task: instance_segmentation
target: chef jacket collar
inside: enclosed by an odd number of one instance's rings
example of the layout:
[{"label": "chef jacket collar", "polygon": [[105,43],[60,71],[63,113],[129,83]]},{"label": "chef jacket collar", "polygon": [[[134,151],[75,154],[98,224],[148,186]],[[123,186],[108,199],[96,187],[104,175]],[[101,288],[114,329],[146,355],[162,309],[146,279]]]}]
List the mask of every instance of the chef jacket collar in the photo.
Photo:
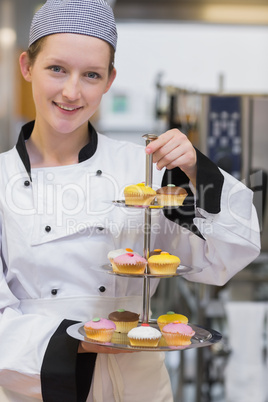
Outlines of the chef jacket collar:
[{"label": "chef jacket collar", "polygon": [[[33,130],[35,121],[32,121],[22,126],[21,130],[16,146],[16,148],[22,161],[29,176],[31,180],[31,168],[30,161],[26,146],[25,141],[29,139]],[[92,123],[88,122],[88,129],[90,141],[81,149],[78,155],[78,159],[79,163],[84,161],[92,157],[96,151],[98,142],[97,132],[91,124]]]}]

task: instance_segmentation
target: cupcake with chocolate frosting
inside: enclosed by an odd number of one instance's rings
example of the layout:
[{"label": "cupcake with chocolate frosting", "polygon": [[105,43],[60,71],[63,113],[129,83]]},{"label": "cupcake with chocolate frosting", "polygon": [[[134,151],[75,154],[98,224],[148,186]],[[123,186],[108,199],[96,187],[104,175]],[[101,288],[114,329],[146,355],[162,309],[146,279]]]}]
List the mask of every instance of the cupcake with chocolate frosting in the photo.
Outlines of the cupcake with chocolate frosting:
[{"label": "cupcake with chocolate frosting", "polygon": [[165,206],[180,206],[182,205],[184,200],[188,194],[186,190],[184,188],[175,186],[174,184],[169,184],[166,186],[162,187],[156,191],[156,197],[158,205]]},{"label": "cupcake with chocolate frosting", "polygon": [[137,327],[139,320],[139,314],[129,311],[127,311],[123,309],[119,309],[109,314],[108,318],[115,323],[116,327],[115,331],[121,333],[127,333],[133,328]]}]

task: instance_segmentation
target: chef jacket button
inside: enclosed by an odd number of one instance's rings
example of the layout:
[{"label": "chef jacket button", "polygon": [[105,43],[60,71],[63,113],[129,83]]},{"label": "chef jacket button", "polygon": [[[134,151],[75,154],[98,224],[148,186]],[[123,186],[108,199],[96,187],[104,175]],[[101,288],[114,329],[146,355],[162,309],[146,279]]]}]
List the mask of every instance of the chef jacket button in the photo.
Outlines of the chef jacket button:
[{"label": "chef jacket button", "polygon": [[97,176],[101,176],[102,175],[102,171],[101,170],[97,170],[96,174]]},{"label": "chef jacket button", "polygon": [[52,289],[51,292],[51,294],[55,296],[56,295],[57,295],[58,290],[56,289]]},{"label": "chef jacket button", "polygon": [[49,233],[51,231],[51,227],[50,226],[46,226],[45,229],[45,231]]},{"label": "chef jacket button", "polygon": [[101,286],[100,285],[99,290],[101,293],[105,292],[106,289],[105,286]]},{"label": "chef jacket button", "polygon": [[26,187],[30,186],[30,181],[28,180],[27,179],[24,183],[24,184]]},{"label": "chef jacket button", "polygon": [[104,227],[97,227],[97,228],[96,232],[99,233],[101,233],[104,229]]}]

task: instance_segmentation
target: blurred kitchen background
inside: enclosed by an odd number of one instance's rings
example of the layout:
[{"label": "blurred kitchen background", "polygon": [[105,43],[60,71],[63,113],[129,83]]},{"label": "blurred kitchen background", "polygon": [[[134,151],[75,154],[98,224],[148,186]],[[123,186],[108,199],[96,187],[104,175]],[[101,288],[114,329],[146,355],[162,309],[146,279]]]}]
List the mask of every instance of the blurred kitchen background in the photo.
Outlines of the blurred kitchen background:
[{"label": "blurred kitchen background", "polygon": [[[151,306],[154,318],[170,310],[187,315],[190,321],[221,332],[224,339],[213,347],[167,353],[166,358],[172,382],[175,402],[268,402],[268,324],[268,231],[267,202],[266,193],[268,165],[267,151],[268,135],[268,0],[110,0],[117,21],[119,38],[115,64],[117,71],[117,77],[110,91],[104,96],[102,105],[93,120],[97,129],[106,135],[143,144],[142,134],[150,132],[159,134],[175,126],[188,135],[192,142],[220,166],[252,188],[262,231],[262,251],[260,256],[222,288],[189,283],[182,278],[171,280],[163,279],[152,301]],[[18,65],[18,55],[27,47],[29,26],[34,12],[44,3],[37,0],[0,0],[0,152],[14,146],[22,123],[34,118],[34,109],[31,97],[31,87],[21,77]]]}]

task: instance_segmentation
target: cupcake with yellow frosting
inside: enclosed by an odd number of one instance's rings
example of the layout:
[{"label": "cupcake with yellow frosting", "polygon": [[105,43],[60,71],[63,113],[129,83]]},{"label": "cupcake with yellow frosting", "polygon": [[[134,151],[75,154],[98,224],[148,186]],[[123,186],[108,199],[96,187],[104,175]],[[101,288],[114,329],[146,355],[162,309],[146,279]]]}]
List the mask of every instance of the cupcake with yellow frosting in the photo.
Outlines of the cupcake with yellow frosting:
[{"label": "cupcake with yellow frosting", "polygon": [[138,183],[140,184],[126,186],[124,190],[125,204],[128,205],[150,205],[154,200],[156,195],[156,191],[151,188],[152,187],[147,186],[143,183]]},{"label": "cupcake with yellow frosting", "polygon": [[180,260],[179,257],[170,254],[166,252],[162,252],[158,255],[152,255],[152,256],[148,258],[148,263],[149,269],[151,274],[160,275],[173,275],[175,274],[177,269],[180,264]]},{"label": "cupcake with yellow frosting", "polygon": [[178,322],[186,324],[188,323],[188,318],[185,316],[181,314],[177,314],[172,311],[168,311],[167,313],[158,317],[157,321],[160,331],[162,331],[162,328],[166,325],[175,322],[175,321]]}]

